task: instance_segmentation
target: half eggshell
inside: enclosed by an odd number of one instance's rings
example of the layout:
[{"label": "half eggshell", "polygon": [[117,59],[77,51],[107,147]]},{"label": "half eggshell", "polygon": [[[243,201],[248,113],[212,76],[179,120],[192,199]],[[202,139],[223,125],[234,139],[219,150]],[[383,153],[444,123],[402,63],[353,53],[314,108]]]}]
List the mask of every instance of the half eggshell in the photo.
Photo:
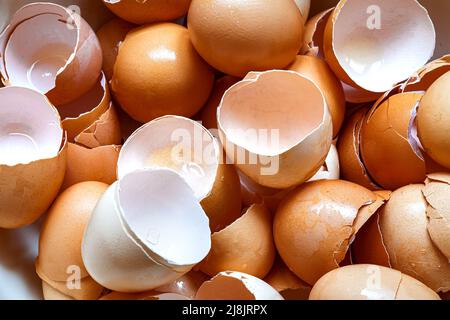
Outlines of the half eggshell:
[{"label": "half eggshell", "polygon": [[329,20],[325,31],[324,44],[325,57],[330,66],[340,79],[351,86],[373,92],[385,92],[396,84],[405,80],[418,69],[424,65],[433,55],[436,42],[435,29],[426,9],[415,0],[386,1],[378,0],[341,0],[334,10]]},{"label": "half eggshell", "polygon": [[125,143],[121,151],[118,162],[118,179],[137,169],[150,168],[170,168],[179,173],[189,184],[209,217],[211,229],[216,232],[224,228],[241,215],[241,205],[239,185],[239,179],[235,169],[231,164],[227,164],[219,144],[209,131],[200,124],[187,118],[175,116],[165,116],[148,123],[133,133]]},{"label": "half eggshell", "polygon": [[284,300],[282,296],[271,286],[262,280],[253,276],[243,273],[226,271],[228,272],[221,272],[209,281],[206,281],[198,290],[195,300],[274,300]]},{"label": "half eggshell", "polygon": [[33,223],[44,213],[54,200],[62,184],[66,165],[67,147],[63,135],[60,119],[56,109],[52,106],[46,97],[34,90],[16,87],[8,87],[0,89],[0,146],[0,228],[17,228]]},{"label": "half eggshell", "polygon": [[0,36],[0,73],[4,83],[8,85],[15,85],[34,89],[46,95],[54,105],[62,105],[73,101],[85,94],[93,87],[100,75],[102,63],[102,54],[100,45],[94,32],[88,24],[75,12],[56,4],[50,3],[34,3],[23,7],[16,12],[9,25]]},{"label": "half eggshell", "polygon": [[227,155],[240,170],[255,182],[263,186],[278,189],[284,189],[301,184],[309,179],[317,172],[324,162],[331,146],[332,134],[332,120],[323,94],[315,82],[293,71],[274,70],[260,73],[249,73],[245,79],[231,87],[225,94],[218,109],[218,117],[219,135]]},{"label": "half eggshell", "polygon": [[188,272],[208,254],[211,245],[209,221],[192,190],[182,177],[172,170],[164,169],[138,170],[124,176],[110,187],[100,200],[86,229],[82,246],[82,254],[85,267],[94,280],[111,290],[122,292],[141,292],[154,289],[171,282]]}]

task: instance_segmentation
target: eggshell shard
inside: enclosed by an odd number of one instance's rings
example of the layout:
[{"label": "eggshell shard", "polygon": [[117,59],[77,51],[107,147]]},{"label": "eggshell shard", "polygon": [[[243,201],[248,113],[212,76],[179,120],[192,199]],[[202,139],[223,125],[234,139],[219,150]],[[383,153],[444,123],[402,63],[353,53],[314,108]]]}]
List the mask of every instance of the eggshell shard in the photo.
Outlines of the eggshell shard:
[{"label": "eggshell shard", "polygon": [[333,126],[333,137],[337,136],[344,121],[346,110],[344,91],[340,82],[336,77],[325,61],[315,57],[307,56],[301,56],[299,55],[289,67],[289,69],[298,73],[312,80],[319,88],[323,93],[332,118]]},{"label": "eggshell shard", "polygon": [[0,36],[0,72],[5,84],[31,88],[47,95],[54,105],[62,105],[73,101],[90,90],[94,85],[100,75],[102,62],[102,54],[100,45],[93,30],[78,14],[57,4],[47,3],[34,3],[23,7],[16,12],[9,25]]},{"label": "eggshell shard", "polygon": [[72,266],[79,268],[79,276],[82,278],[89,276],[83,264],[81,253],[81,243],[86,226],[99,199],[109,186],[100,182],[84,182],[75,185],[67,189],[59,195],[48,212],[47,217],[41,229],[39,244],[39,252],[38,263],[41,273],[46,275],[47,278],[58,282],[67,280],[68,276],[67,269]]},{"label": "eggshell shard", "polygon": [[228,272],[221,272],[209,281],[207,281],[199,288],[195,300],[274,300],[284,300],[283,298],[275,289],[265,282],[255,277],[244,273],[226,271]]},{"label": "eggshell shard", "polygon": [[133,119],[144,123],[168,114],[190,117],[197,113],[206,102],[213,86],[214,75],[212,70],[197,53],[191,43],[188,31],[185,27],[172,23],[159,23],[138,28],[133,30],[127,34],[125,41],[121,44],[114,69],[114,73],[111,83],[111,88],[116,99],[120,105]]},{"label": "eggshell shard", "polygon": [[174,171],[166,169],[134,171],[112,185],[101,198],[92,216],[85,233],[82,246],[82,254],[85,267],[94,280],[109,289],[122,292],[141,292],[154,289],[175,280],[191,270],[193,266],[202,260],[210,250],[211,242],[207,218],[188,184]]},{"label": "eggshell shard", "polygon": [[2,120],[0,124],[0,227],[9,229],[22,227],[30,224],[37,220],[49,207],[60,189],[64,176],[66,165],[67,148],[65,143],[58,113],[45,97],[37,92],[30,89],[15,87],[0,88],[0,116]]},{"label": "eggshell shard", "polygon": [[450,241],[449,243],[450,235],[450,205],[449,201],[450,197],[450,173],[439,173],[437,174],[432,174],[428,175],[423,192],[425,198],[427,202],[427,207],[426,211],[428,219],[428,227],[427,225],[428,232],[433,242],[446,257],[450,260]]},{"label": "eggshell shard", "polygon": [[380,213],[380,226],[384,243],[389,254],[392,267],[419,280],[437,292],[447,292],[450,287],[450,265],[447,258],[434,243],[427,228],[429,225],[429,220],[427,216],[427,202],[424,196],[424,185],[410,185],[393,192],[391,198]]},{"label": "eggshell shard", "polygon": [[336,180],[340,179],[340,172],[339,157],[338,152],[336,146],[332,143],[330,150],[323,166],[319,170],[308,182],[320,180]]},{"label": "eggshell shard", "polygon": [[306,184],[293,191],[280,205],[274,219],[274,237],[276,246],[281,257],[286,264],[296,275],[309,284],[313,285],[324,274],[338,267],[345,257],[350,245],[358,231],[374,211],[369,209],[364,210],[366,206],[370,205],[377,200],[376,195],[367,189],[355,184],[341,180],[331,181],[323,180]]},{"label": "eggshell shard", "polygon": [[188,29],[193,44],[202,57],[215,68],[227,74],[243,78],[249,71],[261,71],[284,68],[293,61],[301,46],[303,34],[303,19],[293,0],[267,1],[257,0],[248,5],[247,1],[214,0],[214,1],[193,0],[190,7],[188,17]]},{"label": "eggshell shard", "polygon": [[237,83],[240,79],[230,76],[224,76],[216,81],[211,95],[205,106],[203,108],[201,112],[201,118],[203,126],[208,129],[217,129],[217,109],[224,94],[231,86]]},{"label": "eggshell shard", "polygon": [[433,84],[427,91],[420,103],[417,118],[417,126],[419,139],[428,155],[439,164],[450,170],[450,139],[448,125],[450,118],[450,92],[448,89],[450,85],[450,72],[448,72],[436,80]]},{"label": "eggshell shard", "polygon": [[103,0],[103,3],[115,14],[121,18],[132,23],[139,24],[145,24],[163,21],[173,20],[183,16],[187,13],[191,0],[155,0],[147,1],[125,0]]},{"label": "eggshell shard", "polygon": [[316,283],[311,292],[309,300],[440,300],[439,296],[432,290],[417,280],[396,270],[374,265],[365,264],[348,266],[331,271],[325,275]]},{"label": "eggshell shard", "polygon": [[324,57],[323,48],[324,34],[326,25],[329,18],[334,8],[331,8],[319,13],[307,21],[305,25],[305,30],[303,40],[304,41],[302,49],[300,50],[300,54],[305,55],[313,56],[322,58]]},{"label": "eggshell shard", "polygon": [[318,87],[312,80],[292,71],[273,70],[261,73],[251,73],[242,81],[231,87],[225,94],[218,109],[218,116],[219,136],[228,156],[240,170],[255,182],[263,186],[278,189],[285,189],[303,183],[312,177],[319,169],[325,160],[331,145],[332,133],[332,121],[323,95]]},{"label": "eggshell shard", "polygon": [[426,9],[414,0],[405,0],[390,2],[380,0],[370,1],[341,0],[333,12],[329,20],[325,31],[324,46],[326,60],[339,78],[347,84],[373,92],[385,92],[398,83],[406,79],[429,60],[433,55],[436,42],[435,29]]},{"label": "eggshell shard", "polygon": [[241,213],[241,205],[239,185],[239,179],[235,169],[232,165],[228,165],[222,157],[222,153],[217,142],[208,130],[198,123],[187,118],[172,116],[166,116],[155,120],[143,126],[130,136],[123,147],[118,160],[118,179],[137,169],[148,168],[169,168],[175,170],[188,182],[210,219],[210,226],[213,231],[219,231],[238,218]]},{"label": "eggshell shard", "polygon": [[266,282],[274,288],[287,300],[308,300],[309,295],[311,290],[311,286],[307,284],[300,279],[293,273],[289,270],[280,257],[277,257],[273,266],[270,272],[264,279],[265,283]]},{"label": "eggshell shard", "polygon": [[[253,205],[244,213],[242,217],[226,228],[212,235],[212,244],[210,252],[203,262],[199,265],[199,269],[208,275],[213,276],[223,271],[232,270],[249,274],[262,279],[266,276],[272,267],[275,256],[275,249],[273,241],[272,228],[272,217],[268,209],[261,205]],[[251,237],[248,231],[251,230]]]},{"label": "eggshell shard", "polygon": [[95,181],[102,182],[109,185],[116,181],[116,175],[117,163],[120,151],[120,146],[104,146],[92,149],[88,149],[82,146],[69,143],[67,153],[67,166],[63,184],[61,189],[64,190],[75,184],[87,181]]},{"label": "eggshell shard", "polygon": [[418,156],[408,140],[411,118],[415,107],[419,102],[423,95],[419,93],[403,93],[392,96],[378,106],[376,105],[368,114],[362,125],[361,134],[361,153],[364,164],[371,176],[382,188],[390,190],[395,190],[403,186],[416,183],[420,183],[425,180],[426,170],[425,161]]},{"label": "eggshell shard", "polygon": [[345,123],[337,144],[337,148],[339,156],[341,175],[342,179],[359,184],[360,185],[371,190],[375,190],[382,189],[371,179],[362,160],[360,149],[361,127],[365,116],[367,112],[367,108],[361,108],[350,117],[349,117]]},{"label": "eggshell shard", "polygon": [[124,41],[127,34],[136,26],[130,23],[120,19],[116,18],[108,22],[101,27],[97,32],[97,36],[102,49],[103,55],[103,63],[102,68],[107,80],[110,81],[113,75],[114,67],[117,57],[120,45]]}]

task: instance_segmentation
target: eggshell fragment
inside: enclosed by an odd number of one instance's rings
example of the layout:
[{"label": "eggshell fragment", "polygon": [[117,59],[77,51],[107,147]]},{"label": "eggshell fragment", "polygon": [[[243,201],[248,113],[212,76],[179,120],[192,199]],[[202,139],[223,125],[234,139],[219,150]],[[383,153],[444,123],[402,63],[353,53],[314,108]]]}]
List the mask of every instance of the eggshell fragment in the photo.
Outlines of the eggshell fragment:
[{"label": "eggshell fragment", "polygon": [[225,94],[218,109],[218,116],[219,136],[228,156],[240,170],[255,182],[266,187],[278,189],[286,189],[302,183],[311,178],[319,169],[325,160],[331,145],[332,133],[332,122],[325,99],[322,92],[312,80],[292,71],[273,70],[261,73],[251,73],[242,81],[231,87]]},{"label": "eggshell fragment", "polygon": [[365,264],[348,266],[330,271],[319,280],[313,288],[310,295],[310,300],[440,300],[439,296],[432,290],[417,280],[396,270],[374,265],[366,265]]},{"label": "eggshell fragment", "polygon": [[111,83],[111,88],[116,99],[122,108],[134,119],[140,122],[148,122],[158,117],[171,114],[190,117],[197,113],[206,102],[213,86],[214,76],[212,69],[205,63],[197,53],[191,43],[188,31],[185,27],[172,23],[158,23],[135,29],[128,33],[124,41],[120,46]]},{"label": "eggshell fragment", "polygon": [[324,45],[325,57],[330,66],[339,78],[347,84],[373,92],[385,92],[398,83],[405,80],[414,72],[425,64],[433,55],[436,42],[435,29],[426,9],[414,0],[389,1],[355,0],[341,0],[336,7],[329,20],[325,32]]},{"label": "eggshell fragment", "polygon": [[226,228],[212,235],[212,243],[210,252],[203,262],[199,265],[199,269],[208,275],[213,276],[224,271],[231,270],[246,273],[262,279],[266,276],[272,267],[275,256],[275,249],[273,241],[272,228],[272,217],[269,211],[262,205],[257,204],[252,206],[244,213],[242,217]]},{"label": "eggshell fragment", "polygon": [[308,300],[309,295],[311,290],[311,286],[307,284],[300,279],[293,273],[289,270],[280,257],[277,257],[273,267],[269,274],[263,280],[273,287],[287,300]]},{"label": "eggshell fragment", "polygon": [[15,87],[0,88],[0,142],[0,227],[9,229],[22,227],[30,224],[37,220],[47,209],[51,205],[59,190],[63,181],[66,164],[67,149],[63,135],[59,116],[56,110],[44,96],[30,89]]},{"label": "eggshell fragment", "polygon": [[95,181],[102,182],[109,185],[116,181],[116,175],[117,163],[120,151],[120,146],[104,146],[92,149],[88,149],[78,145],[69,143],[67,153],[67,166],[63,184],[61,189],[64,190],[78,183],[88,181]]},{"label": "eggshell fragment", "polygon": [[281,257],[286,264],[296,275],[309,284],[313,285],[324,274],[338,267],[345,257],[350,245],[358,231],[375,211],[365,207],[377,201],[377,196],[367,189],[355,184],[341,180],[329,181],[323,180],[305,184],[293,191],[280,205],[274,219],[274,237],[276,246]]},{"label": "eggshell fragment", "polygon": [[316,83],[319,88],[323,93],[332,118],[333,126],[333,137],[337,136],[344,121],[346,109],[344,92],[341,84],[329,67],[326,62],[318,58],[309,56],[301,56],[299,55],[289,67],[289,70],[295,71]]},{"label": "eggshell fragment", "polygon": [[189,271],[206,256],[210,249],[211,243],[208,220],[188,184],[174,171],[166,169],[156,169],[154,170],[135,171],[123,177],[109,188],[99,201],[85,232],[82,247],[82,254],[85,267],[94,280],[111,290],[123,292],[141,292],[151,290],[173,281]]},{"label": "eggshell fragment", "polygon": [[261,71],[284,68],[293,61],[301,46],[304,28],[302,15],[292,0],[267,1],[257,0],[248,5],[247,1],[212,0],[214,1],[193,0],[190,7],[188,17],[188,29],[193,44],[198,52],[210,65],[226,74],[243,78],[249,71]]},{"label": "eggshell fragment", "polygon": [[371,190],[375,190],[380,189],[368,174],[361,157],[360,150],[361,127],[367,110],[366,108],[361,108],[350,117],[345,123],[341,134],[338,140],[337,147],[339,156],[341,173],[342,179],[359,184],[360,185]]},{"label": "eggshell fragment", "polygon": [[323,48],[324,34],[326,25],[329,18],[334,8],[331,8],[319,13],[307,21],[306,26],[305,24],[304,43],[302,48],[300,51],[301,54],[323,58],[324,57]]},{"label": "eggshell fragment", "polygon": [[448,127],[450,119],[450,92],[448,89],[450,85],[450,72],[448,72],[436,80],[433,84],[427,91],[420,103],[416,120],[419,138],[426,153],[435,161],[450,170],[450,139]]},{"label": "eggshell fragment", "polygon": [[191,0],[155,0],[147,1],[125,0],[103,0],[103,2],[114,14],[127,21],[137,24],[146,24],[161,21],[173,20],[187,14]]},{"label": "eggshell fragment", "polygon": [[221,272],[209,281],[205,282],[198,290],[195,300],[284,300],[282,296],[272,287],[262,280],[259,279],[250,275],[238,272]]},{"label": "eggshell fragment", "polygon": [[340,172],[339,157],[338,152],[336,146],[332,143],[330,150],[323,166],[319,170],[309,181],[310,182],[320,180],[336,180],[340,179]]},{"label": "eggshell fragment", "polygon": [[56,105],[62,105],[73,101],[87,92],[93,87],[101,73],[102,55],[100,45],[91,27],[75,12],[56,4],[50,3],[34,3],[23,7],[16,12],[8,26],[0,37],[0,74],[5,84],[31,88],[47,95],[51,102]]},{"label": "eggshell fragment", "polygon": [[238,175],[234,166],[225,163],[218,143],[208,130],[196,122],[186,118],[173,116],[166,116],[152,121],[138,129],[125,143],[120,154],[118,162],[118,179],[137,169],[150,168],[169,168],[178,172],[189,184],[209,217],[211,230],[218,231],[227,226],[239,217],[241,213],[241,205]]},{"label": "eggshell fragment", "polygon": [[46,219],[41,229],[39,244],[39,252],[38,263],[41,273],[46,275],[50,279],[56,281],[65,281],[68,277],[67,271],[69,266],[77,266],[80,270],[79,274],[81,278],[88,276],[88,274],[84,267],[81,255],[81,244],[84,231],[94,209],[98,201],[108,187],[108,185],[100,182],[83,182],[73,186],[61,193],[50,208]]},{"label": "eggshell fragment", "polygon": [[433,242],[448,259],[450,259],[450,202],[450,173],[437,173],[428,175],[423,192],[425,198],[427,202],[427,207],[426,211],[428,219],[428,227],[427,225],[428,232]]},{"label": "eggshell fragment", "polygon": [[361,149],[361,155],[365,166],[373,180],[384,189],[395,190],[401,187],[409,184],[420,183],[425,180],[426,170],[425,161],[418,156],[408,140],[410,124],[413,110],[424,95],[419,93],[402,93],[392,96],[379,105],[376,105],[368,114],[362,124],[360,145]]},{"label": "eggshell fragment", "polygon": [[447,258],[434,243],[427,228],[429,224],[429,220],[427,216],[427,202],[423,195],[424,185],[410,185],[393,192],[391,198],[380,213],[380,226],[383,237],[384,244],[389,255],[392,267],[419,280],[437,292],[447,292],[450,288],[450,265]]},{"label": "eggshell fragment", "polygon": [[237,83],[240,79],[230,76],[224,76],[216,81],[211,95],[205,106],[203,108],[201,112],[201,118],[203,126],[208,129],[217,129],[217,109],[224,94],[231,86]]},{"label": "eggshell fragment", "polygon": [[102,68],[107,80],[109,81],[112,79],[114,67],[117,57],[120,45],[124,40],[129,31],[130,31],[136,26],[118,18],[116,18],[108,22],[101,27],[97,32],[97,36],[102,49],[103,55],[103,63]]}]

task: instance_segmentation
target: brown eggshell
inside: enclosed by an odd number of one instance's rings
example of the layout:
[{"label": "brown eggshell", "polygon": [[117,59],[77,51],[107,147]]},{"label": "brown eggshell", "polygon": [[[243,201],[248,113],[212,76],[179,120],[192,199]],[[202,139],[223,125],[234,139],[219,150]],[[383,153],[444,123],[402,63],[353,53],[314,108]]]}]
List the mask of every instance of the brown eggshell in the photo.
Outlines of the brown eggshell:
[{"label": "brown eggshell", "polygon": [[[324,162],[330,149],[332,137],[332,121],[323,93],[313,81],[293,71],[272,70],[260,73],[249,73],[245,79],[231,87],[225,94],[218,109],[219,136],[228,156],[242,172],[259,185],[275,189],[286,189],[300,184],[311,178],[320,168]],[[273,112],[273,107],[277,105],[277,112]]]},{"label": "brown eggshell", "polygon": [[298,55],[293,63],[289,66],[289,70],[297,72],[313,80],[323,92],[330,112],[333,123],[333,137],[337,136],[344,121],[346,109],[344,92],[341,84],[332,71],[324,61],[318,58],[309,56],[302,56]]},{"label": "brown eggshell", "polygon": [[428,219],[428,224],[427,228],[433,242],[448,259],[450,259],[450,178],[450,173],[441,173],[439,174],[432,174],[428,175],[423,192],[425,198],[427,202],[427,207],[426,211]]},{"label": "brown eggshell", "polygon": [[[40,92],[46,95],[54,105],[62,105],[73,101],[87,92],[93,87],[101,73],[102,53],[100,45],[94,32],[85,20],[75,12],[57,4],[49,3],[34,3],[25,6],[18,10],[0,38],[0,48],[3,58],[0,63],[0,70],[3,80],[9,85],[14,85],[17,81],[16,77],[24,77],[23,72],[31,72],[29,76],[25,75],[27,79],[25,85],[22,81],[16,84],[32,88],[37,84]],[[43,58],[52,58],[57,53],[64,59],[58,62],[59,66],[55,71],[45,70],[46,74],[51,74],[54,81],[53,85],[37,82],[45,78],[34,73],[34,68],[41,65],[34,65]],[[36,83],[31,83],[32,76]],[[65,26],[60,22],[66,22]]]},{"label": "brown eggshell", "polygon": [[67,153],[67,145],[64,141],[64,145],[58,155],[53,158],[34,161],[28,164],[20,164],[13,166],[0,165],[0,227],[8,229],[19,228],[33,223],[48,209],[57,195],[63,182],[66,167]]},{"label": "brown eggshell", "polygon": [[438,292],[447,292],[450,288],[450,265],[447,258],[438,248],[433,242],[427,229],[429,222],[426,211],[427,207],[427,202],[423,195],[424,185],[410,185],[393,192],[391,198],[382,210],[380,214],[380,225],[384,243],[391,259],[391,264],[393,268],[414,277],[428,286],[432,289]]},{"label": "brown eggshell", "polygon": [[302,15],[292,0],[267,1],[261,0],[252,1],[251,6],[245,1],[214,0],[210,1],[198,0],[193,0],[190,7],[188,17],[188,27],[191,39],[195,47],[200,54],[210,65],[226,74],[243,78],[249,71],[263,71],[273,69],[282,69],[292,62],[301,47],[304,27]]},{"label": "brown eggshell", "polygon": [[390,97],[380,105],[373,108],[368,114],[362,125],[361,134],[361,153],[363,161],[370,175],[376,183],[385,189],[394,190],[409,184],[420,183],[425,180],[426,170],[425,161],[418,156],[408,140],[409,128],[413,110],[423,95],[418,93],[402,93]]},{"label": "brown eggshell", "polygon": [[310,300],[440,300],[439,296],[429,288],[417,280],[398,271],[391,269],[374,265],[363,264],[343,267],[329,272],[320,279],[313,288],[310,295]]},{"label": "brown eggshell", "polygon": [[122,108],[134,119],[144,123],[164,115],[177,115],[190,117],[197,113],[206,102],[213,86],[214,76],[212,69],[201,59],[190,42],[188,30],[182,26],[172,23],[159,23],[135,29],[128,33],[124,41],[120,46],[111,83],[111,88],[116,99]]},{"label": "brown eggshell", "polygon": [[361,209],[377,200],[376,195],[367,189],[349,182],[338,180],[327,181],[323,180],[315,182],[308,183],[294,190],[280,205],[274,219],[274,236],[277,249],[284,262],[296,275],[309,284],[313,285],[324,274],[338,267],[340,262],[344,260],[350,244],[359,228],[371,216],[366,211]]},{"label": "brown eggshell", "polygon": [[75,143],[82,145],[89,148],[96,148],[101,146],[116,145],[122,144],[121,143],[122,138],[119,120],[115,107],[111,102],[109,109],[96,121],[77,136],[74,139]]},{"label": "brown eggshell", "polygon": [[272,267],[275,255],[272,232],[272,218],[270,212],[262,205],[252,205],[244,215],[222,231],[212,234],[212,244],[210,253],[199,266],[200,270],[208,275],[213,276],[223,271],[232,270],[250,274],[259,278],[264,278],[268,273]]},{"label": "brown eggshell", "polygon": [[216,81],[211,95],[205,106],[203,108],[201,112],[201,116],[202,124],[208,129],[217,129],[217,109],[224,94],[231,86],[237,83],[240,79],[230,76],[224,76]]},{"label": "brown eggshell", "polygon": [[69,266],[76,266],[80,268],[80,274],[81,278],[88,276],[81,257],[81,243],[85,228],[96,205],[101,196],[107,189],[108,185],[100,182],[84,182],[72,186],[59,195],[49,210],[48,215],[42,227],[39,242],[39,254],[38,263],[42,274],[44,274],[50,279],[56,281],[66,281],[67,277],[67,270]]},{"label": "brown eggshell", "polygon": [[115,18],[102,26],[96,33],[102,49],[103,55],[103,63],[102,68],[107,80],[109,81],[112,79],[114,68],[115,62],[119,51],[119,47],[124,40],[128,32],[132,30],[136,26],[128,22],[118,18]]},{"label": "brown eggshell", "polygon": [[103,3],[115,14],[121,18],[132,23],[139,24],[146,24],[154,22],[173,20],[187,14],[191,0],[155,0],[147,1],[125,0],[115,1],[117,0],[103,0]]},{"label": "brown eggshell", "polygon": [[362,161],[360,153],[360,137],[361,127],[367,110],[366,108],[362,108],[352,115],[345,123],[337,144],[340,163],[341,174],[341,178],[358,184],[372,190],[380,189],[380,187],[375,184],[368,174],[364,164]]},{"label": "brown eggshell", "polygon": [[63,120],[62,123],[63,127],[67,132],[69,142],[73,142],[76,137],[88,128],[104,114],[109,108],[111,101],[109,89],[103,72],[97,83],[84,95],[72,102],[67,104],[58,106],[57,108]]},{"label": "brown eggshell", "polygon": [[434,82],[446,73],[450,71],[450,55],[447,55],[440,58],[441,59],[434,60],[423,67],[407,80],[402,86],[403,92],[420,91],[427,91]]},{"label": "brown eggshell", "polygon": [[311,0],[295,0],[295,2],[301,13],[304,20],[304,21],[308,20],[309,12],[310,12]]},{"label": "brown eggshell", "polygon": [[69,289],[71,288],[66,281],[53,281],[49,279],[40,273],[37,268],[37,272],[43,283],[43,291],[45,300],[97,300],[101,295],[104,289],[104,288],[97,283],[89,276],[82,279],[80,279],[79,288]]},{"label": "brown eggshell", "polygon": [[420,103],[417,116],[417,126],[419,139],[426,153],[435,161],[450,170],[450,139],[448,125],[450,118],[450,90],[448,90],[450,83],[450,70],[434,82],[432,86],[428,89]]},{"label": "brown eggshell", "polygon": [[95,181],[102,182],[106,184],[112,184],[116,179],[116,174],[117,162],[120,151],[120,146],[104,146],[92,149],[88,149],[78,145],[69,143],[67,153],[67,169],[61,189],[64,190],[77,183],[88,181]]},{"label": "brown eggshell", "polygon": [[54,301],[56,301],[75,300],[75,299],[58,291],[44,281],[42,281],[42,286],[43,296],[45,300]]},{"label": "brown eggshell", "polygon": [[311,290],[311,286],[307,284],[300,279],[293,273],[289,270],[280,257],[277,257],[273,266],[270,272],[263,280],[280,292],[281,295],[287,300],[308,300],[309,295]]},{"label": "brown eggshell", "polygon": [[325,29],[328,19],[332,12],[334,8],[331,8],[319,13],[307,21],[305,26],[304,43],[302,48],[299,52],[303,55],[315,56],[318,57],[323,58],[323,41]]}]

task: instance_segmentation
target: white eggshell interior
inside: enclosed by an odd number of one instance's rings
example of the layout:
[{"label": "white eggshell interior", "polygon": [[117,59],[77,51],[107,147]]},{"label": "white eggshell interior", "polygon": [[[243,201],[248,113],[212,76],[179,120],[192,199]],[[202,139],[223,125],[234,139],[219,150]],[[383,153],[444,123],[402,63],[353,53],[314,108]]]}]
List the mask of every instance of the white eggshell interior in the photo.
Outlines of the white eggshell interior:
[{"label": "white eggshell interior", "polygon": [[52,158],[56,156],[60,149],[63,136],[63,132],[58,112],[49,102],[45,96],[35,91],[26,88],[14,87],[8,87],[0,89],[0,164],[7,165],[26,164],[36,160]]},{"label": "white eggshell interior", "polygon": [[214,138],[208,130],[198,123],[187,118],[172,116],[167,116],[155,120],[139,128],[125,143],[121,151],[118,162],[118,179],[129,173],[142,168],[169,168],[174,170],[184,178],[192,188],[197,199],[201,200],[209,195],[216,178],[220,154],[218,145]]},{"label": "white eggshell interior", "polygon": [[172,170],[162,169],[154,170],[135,171],[125,176],[119,181],[118,190],[118,200],[123,220],[132,234],[151,251],[150,255],[156,258],[160,263],[178,266],[185,266],[197,264],[208,254],[211,246],[209,220],[199,203],[192,190],[182,177]]},{"label": "white eggshell interior", "polygon": [[[374,92],[384,92],[388,90],[394,85],[406,79],[415,71],[426,63],[433,55],[436,42],[436,36],[433,24],[426,9],[414,0],[399,0],[395,1],[383,0],[357,1],[349,0],[344,4],[336,18],[333,33],[333,44],[334,52],[342,68],[359,87]],[[374,9],[369,11],[369,7]]]},{"label": "white eggshell interior", "polygon": [[322,93],[315,83],[309,79],[295,72],[287,71],[270,71],[256,75],[256,79],[245,79],[233,86],[225,93],[218,111],[218,118],[223,131],[230,142],[243,148],[255,154],[267,156],[276,156],[293,148],[320,127],[322,123],[326,104]]},{"label": "white eggshell interior", "polygon": [[61,15],[53,13],[43,13],[22,22],[15,28],[10,36],[6,47],[4,59],[6,71],[10,84],[30,88],[45,94],[55,87],[56,76],[63,70],[76,48],[78,36],[78,30],[72,26],[66,23]]}]

